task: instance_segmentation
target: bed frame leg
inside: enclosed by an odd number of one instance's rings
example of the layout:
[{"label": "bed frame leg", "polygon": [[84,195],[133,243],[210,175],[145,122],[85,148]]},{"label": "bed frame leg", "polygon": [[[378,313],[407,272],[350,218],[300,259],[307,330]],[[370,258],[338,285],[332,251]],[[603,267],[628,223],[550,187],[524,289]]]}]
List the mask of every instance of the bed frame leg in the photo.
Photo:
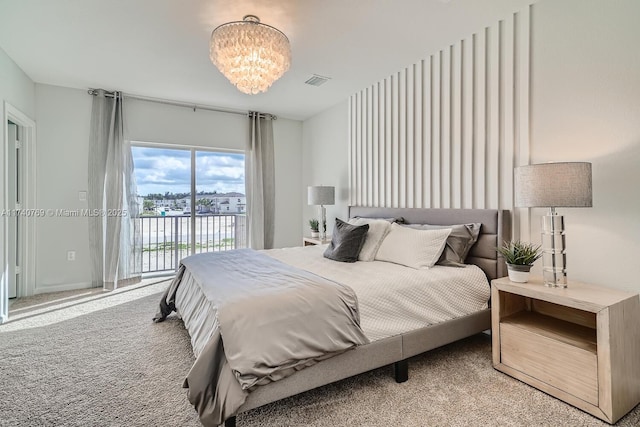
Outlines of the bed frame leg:
[{"label": "bed frame leg", "polygon": [[408,381],[408,360],[404,360],[400,361],[394,363],[394,371],[395,381],[398,383],[402,383]]},{"label": "bed frame leg", "polygon": [[230,418],[224,421],[224,427],[236,427],[236,417],[234,416]]}]

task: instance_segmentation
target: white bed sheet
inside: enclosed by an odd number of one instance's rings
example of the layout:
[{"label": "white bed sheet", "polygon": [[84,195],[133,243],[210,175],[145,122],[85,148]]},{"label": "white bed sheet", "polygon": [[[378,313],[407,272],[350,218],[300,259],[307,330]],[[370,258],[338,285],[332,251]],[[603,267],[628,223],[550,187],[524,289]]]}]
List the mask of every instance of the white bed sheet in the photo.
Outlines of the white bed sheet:
[{"label": "white bed sheet", "polygon": [[306,270],[331,280],[350,286],[355,292],[358,298],[362,329],[371,342],[470,314],[487,308],[490,295],[490,286],[484,273],[478,266],[470,265],[463,268],[436,266],[422,271],[395,264],[381,261],[346,263],[333,261],[321,256],[327,245],[312,246],[266,250],[264,253],[283,262]]},{"label": "white bed sheet", "polygon": [[[357,295],[362,329],[369,340],[375,341],[473,313],[487,308],[491,288],[482,269],[472,265],[462,268],[435,266],[426,270],[418,270],[384,261],[345,263],[329,260],[322,256],[327,245],[312,246],[265,250],[265,254],[283,262],[351,287]],[[176,305],[186,327],[190,332],[194,355],[198,357],[218,326],[216,309],[209,303],[193,277],[187,269],[176,294]]]}]

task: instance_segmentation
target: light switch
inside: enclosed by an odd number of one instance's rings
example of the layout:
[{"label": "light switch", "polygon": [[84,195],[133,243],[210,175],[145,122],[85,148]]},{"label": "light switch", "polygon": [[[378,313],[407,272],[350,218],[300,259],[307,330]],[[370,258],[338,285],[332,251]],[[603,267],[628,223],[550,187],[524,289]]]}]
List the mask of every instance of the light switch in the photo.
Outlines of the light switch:
[{"label": "light switch", "polygon": [[85,191],[79,191],[79,200],[82,201],[86,201],[87,199],[87,192]]}]

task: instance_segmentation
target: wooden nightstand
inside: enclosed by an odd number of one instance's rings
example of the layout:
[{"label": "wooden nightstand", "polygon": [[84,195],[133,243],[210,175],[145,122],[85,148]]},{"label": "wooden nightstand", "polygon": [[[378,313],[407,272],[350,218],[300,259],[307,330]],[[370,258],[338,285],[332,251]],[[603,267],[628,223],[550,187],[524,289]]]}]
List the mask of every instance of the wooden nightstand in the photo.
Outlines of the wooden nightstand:
[{"label": "wooden nightstand", "polygon": [[539,277],[521,285],[502,278],[492,281],[492,342],[493,364],[495,368],[610,423],[614,423],[640,403],[640,300],[637,294],[570,281],[566,289],[545,287]]},{"label": "wooden nightstand", "polygon": [[330,242],[331,240],[331,236],[327,236],[324,240],[318,237],[318,238],[307,237],[303,237],[303,245],[306,246],[317,245],[326,244]]}]

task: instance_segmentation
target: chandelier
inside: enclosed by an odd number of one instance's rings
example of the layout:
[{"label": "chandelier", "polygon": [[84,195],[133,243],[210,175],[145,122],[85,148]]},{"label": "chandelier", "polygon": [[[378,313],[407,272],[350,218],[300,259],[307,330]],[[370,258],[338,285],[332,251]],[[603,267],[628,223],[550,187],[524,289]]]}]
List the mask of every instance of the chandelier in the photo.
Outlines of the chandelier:
[{"label": "chandelier", "polygon": [[256,94],[265,91],[289,69],[291,57],[289,41],[285,34],[273,27],[260,23],[259,18],[253,15],[246,15],[242,21],[230,22],[219,26],[213,30],[210,41],[210,59],[225,77],[242,92],[248,94]]}]

